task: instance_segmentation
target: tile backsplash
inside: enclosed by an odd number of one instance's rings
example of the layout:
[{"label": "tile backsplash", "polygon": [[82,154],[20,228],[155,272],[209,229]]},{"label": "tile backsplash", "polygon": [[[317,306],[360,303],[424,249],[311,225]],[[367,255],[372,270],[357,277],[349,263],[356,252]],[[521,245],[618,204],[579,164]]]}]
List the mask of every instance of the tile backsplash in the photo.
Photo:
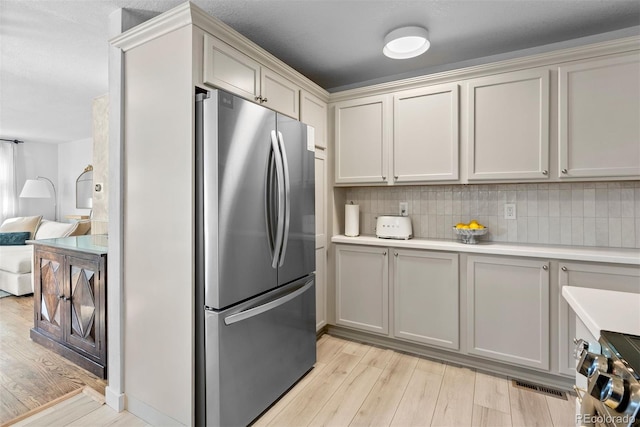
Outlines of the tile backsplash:
[{"label": "tile backsplash", "polygon": [[[473,218],[488,227],[488,233],[481,239],[493,241],[584,246],[640,248],[640,181],[609,182],[526,184],[458,185],[387,187],[356,187],[346,189],[346,201],[360,205],[360,234],[375,234],[376,217],[380,215],[399,214],[399,202],[408,202],[414,237],[445,239],[456,239],[452,227],[459,222],[468,222]],[[516,204],[516,219],[504,219],[504,207],[505,203]]]}]

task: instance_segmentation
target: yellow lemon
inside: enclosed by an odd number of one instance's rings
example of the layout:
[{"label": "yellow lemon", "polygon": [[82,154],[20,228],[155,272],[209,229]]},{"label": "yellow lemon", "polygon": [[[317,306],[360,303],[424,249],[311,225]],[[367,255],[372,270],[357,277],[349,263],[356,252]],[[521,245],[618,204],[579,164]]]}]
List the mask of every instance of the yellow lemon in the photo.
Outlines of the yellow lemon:
[{"label": "yellow lemon", "polygon": [[456,229],[460,229],[467,225],[468,224],[461,223],[459,223],[455,225]]},{"label": "yellow lemon", "polygon": [[470,221],[469,225],[476,224],[478,224],[478,221],[474,219]]},{"label": "yellow lemon", "polygon": [[461,225],[463,226],[459,228],[463,229],[470,229],[470,226],[468,225]]},{"label": "yellow lemon", "polygon": [[471,223],[469,226],[470,229],[483,229],[485,228],[482,224],[476,223]]}]

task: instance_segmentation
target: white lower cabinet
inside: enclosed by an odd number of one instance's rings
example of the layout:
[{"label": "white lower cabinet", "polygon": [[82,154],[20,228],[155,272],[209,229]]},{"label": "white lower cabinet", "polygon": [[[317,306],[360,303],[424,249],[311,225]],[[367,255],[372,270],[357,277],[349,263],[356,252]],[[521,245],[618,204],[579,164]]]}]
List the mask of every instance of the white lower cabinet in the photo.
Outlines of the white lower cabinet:
[{"label": "white lower cabinet", "polygon": [[468,352],[475,355],[523,366],[545,370],[549,370],[549,263],[545,261],[506,257],[468,256],[467,261],[467,342]]},{"label": "white lower cabinet", "polygon": [[583,338],[576,331],[576,315],[562,296],[562,287],[567,286],[593,288],[632,293],[640,293],[640,267],[574,262],[559,262],[559,289],[558,294],[559,320],[558,325],[559,331],[559,373],[574,376],[576,363],[573,352],[575,346],[573,338]]},{"label": "white lower cabinet", "polygon": [[459,299],[458,254],[426,251],[393,249],[393,265],[394,329],[393,333],[395,337],[421,343],[457,350],[459,349]]},{"label": "white lower cabinet", "polygon": [[361,247],[349,245],[336,245],[336,324],[375,333],[388,335],[389,331],[388,276],[388,249],[376,247]]}]

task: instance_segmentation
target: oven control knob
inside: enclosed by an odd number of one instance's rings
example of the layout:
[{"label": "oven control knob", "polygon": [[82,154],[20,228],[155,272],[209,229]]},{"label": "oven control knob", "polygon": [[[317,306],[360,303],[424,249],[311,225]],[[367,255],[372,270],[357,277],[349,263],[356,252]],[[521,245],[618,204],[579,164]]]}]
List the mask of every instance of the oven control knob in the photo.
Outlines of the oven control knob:
[{"label": "oven control knob", "polygon": [[605,373],[600,372],[590,381],[589,388],[589,393],[609,407],[615,410],[619,408],[625,398],[625,384],[622,378]]},{"label": "oven control knob", "polygon": [[586,340],[574,338],[574,344],[576,345],[574,351],[573,356],[574,354],[575,359],[580,360],[584,352],[588,351],[589,347],[589,344]]},{"label": "oven control knob", "polygon": [[576,368],[577,372],[586,377],[590,377],[599,372],[604,372],[605,374],[608,370],[609,362],[608,358],[601,354],[592,353],[585,350],[582,354]]}]

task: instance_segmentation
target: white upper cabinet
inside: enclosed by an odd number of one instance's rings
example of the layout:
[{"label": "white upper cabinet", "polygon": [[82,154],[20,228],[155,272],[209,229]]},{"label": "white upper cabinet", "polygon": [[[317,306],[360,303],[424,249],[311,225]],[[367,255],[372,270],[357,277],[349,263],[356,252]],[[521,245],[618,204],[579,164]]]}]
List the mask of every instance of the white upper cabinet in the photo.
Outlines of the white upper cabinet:
[{"label": "white upper cabinet", "polygon": [[505,73],[487,77],[470,80],[468,84],[468,181],[485,180],[497,180],[544,179],[549,177],[549,70],[545,68]]},{"label": "white upper cabinet", "polygon": [[458,129],[459,105],[459,88],[457,84],[446,84],[401,92],[394,94],[393,129],[393,177],[395,183],[428,181],[457,180],[459,176],[458,171],[459,133]]},{"label": "white upper cabinet", "polygon": [[327,124],[327,104],[315,96],[303,90],[300,96],[300,121],[306,124],[311,125],[314,129],[315,146],[326,150],[327,146],[326,130]]},{"label": "white upper cabinet", "polygon": [[299,100],[300,88],[290,81],[234,48],[214,37],[204,34],[204,47],[205,51],[204,58],[203,78],[205,84],[220,88],[266,106],[281,113],[299,119]]},{"label": "white upper cabinet", "polygon": [[335,162],[335,184],[362,183],[376,184],[388,182],[388,157],[391,129],[391,118],[390,97],[386,95],[361,98],[335,104]]},{"label": "white upper cabinet", "polygon": [[559,178],[596,177],[640,177],[640,53],[636,51],[628,54],[572,63],[559,67]]},{"label": "white upper cabinet", "polygon": [[283,114],[299,119],[299,97],[300,91],[299,87],[292,83],[292,82],[266,67],[261,67],[261,99],[259,101],[268,107]]}]

